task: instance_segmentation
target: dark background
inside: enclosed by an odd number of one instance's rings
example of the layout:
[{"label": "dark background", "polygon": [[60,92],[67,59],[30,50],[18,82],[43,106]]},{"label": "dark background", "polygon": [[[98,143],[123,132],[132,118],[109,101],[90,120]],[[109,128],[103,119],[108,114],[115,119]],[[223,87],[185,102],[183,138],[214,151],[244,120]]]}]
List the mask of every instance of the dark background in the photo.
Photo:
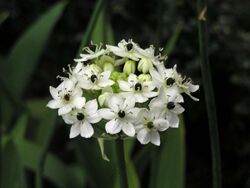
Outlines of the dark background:
[{"label": "dark background", "polygon": [[[221,149],[223,180],[224,187],[229,188],[243,187],[250,188],[250,96],[250,0],[238,0],[219,1],[211,0],[208,5],[209,47],[210,62],[216,100]],[[196,6],[195,1],[178,0],[174,1],[170,0],[155,1],[145,0],[120,0],[108,2],[107,13],[111,21],[116,43],[123,38],[127,39],[131,38],[145,47],[151,43],[161,47],[165,47],[179,20],[183,22],[183,29],[172,53],[168,59],[168,67],[177,64],[180,72],[189,76],[196,82],[200,84],[201,88],[196,94],[201,102],[196,102],[186,99],[184,116],[186,127],[186,159],[187,163],[186,178],[187,188],[211,187],[211,163],[208,125],[199,62],[197,19]],[[95,1],[87,0],[70,1],[52,34],[31,82],[24,99],[48,97],[48,86],[56,83],[55,78],[61,71],[65,67],[72,62],[95,5]],[[10,17],[0,26],[0,56],[6,56],[17,39],[38,17],[57,1],[53,0],[1,0],[0,11],[10,11]],[[55,135],[56,139],[53,139],[51,149],[67,161],[67,157],[63,152],[63,143],[67,142],[67,133],[63,130]],[[61,147],[55,147],[58,143],[62,143]]]}]

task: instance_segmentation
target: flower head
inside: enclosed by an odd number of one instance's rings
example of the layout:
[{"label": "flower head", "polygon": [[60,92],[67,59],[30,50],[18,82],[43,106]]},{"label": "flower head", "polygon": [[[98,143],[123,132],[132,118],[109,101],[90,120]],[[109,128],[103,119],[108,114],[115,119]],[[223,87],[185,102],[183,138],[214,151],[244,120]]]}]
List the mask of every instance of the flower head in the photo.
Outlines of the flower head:
[{"label": "flower head", "polygon": [[177,128],[179,125],[179,115],[183,113],[184,109],[181,105],[184,101],[182,95],[185,93],[195,100],[199,100],[190,94],[198,90],[199,86],[193,84],[190,78],[183,77],[177,70],[176,64],[173,68],[165,68],[163,61],[167,58],[160,54],[161,49],[157,55],[156,50],[152,45],[144,49],[131,40],[122,40],[117,46],[111,45],[104,46],[91,44],[91,46],[83,48],[82,52],[79,59],[75,59],[76,63],[73,67],[69,65],[68,77],[61,77],[62,83],[56,88],[50,86],[50,92],[53,98],[48,102],[47,106],[53,109],[58,109],[58,114],[64,119],[65,123],[71,125],[70,134],[70,139],[80,135],[85,138],[89,138],[93,136],[104,139],[130,138],[136,138],[142,144],[146,144],[151,143],[155,145],[160,145],[160,134],[170,128]]}]

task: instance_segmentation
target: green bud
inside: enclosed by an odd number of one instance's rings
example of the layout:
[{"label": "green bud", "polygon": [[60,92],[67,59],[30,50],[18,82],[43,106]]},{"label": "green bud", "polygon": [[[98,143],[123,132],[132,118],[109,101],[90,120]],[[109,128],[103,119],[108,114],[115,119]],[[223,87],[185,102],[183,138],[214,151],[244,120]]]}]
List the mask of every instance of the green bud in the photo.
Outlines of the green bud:
[{"label": "green bud", "polygon": [[106,92],[102,94],[98,97],[98,101],[101,107],[104,105],[106,105],[105,102],[106,104],[106,99],[112,94],[108,92]]},{"label": "green bud", "polygon": [[91,64],[90,67],[91,68],[95,70],[97,72],[102,72],[101,66],[100,68],[99,66],[95,64]]},{"label": "green bud", "polygon": [[111,73],[114,69],[114,67],[113,63],[107,61],[105,62],[104,62],[103,66],[103,70],[106,71],[111,71]]},{"label": "green bud", "polygon": [[139,81],[142,82],[148,81],[152,81],[152,78],[150,74],[140,74],[138,77]]},{"label": "green bud", "polygon": [[152,62],[151,61],[151,60],[143,58],[139,61],[138,68],[139,71],[144,73],[145,74],[149,72],[149,71],[153,66]]},{"label": "green bud", "polygon": [[123,72],[128,75],[131,73],[135,73],[136,66],[134,61],[130,60],[129,60],[127,61],[126,62],[124,66],[123,71]]}]

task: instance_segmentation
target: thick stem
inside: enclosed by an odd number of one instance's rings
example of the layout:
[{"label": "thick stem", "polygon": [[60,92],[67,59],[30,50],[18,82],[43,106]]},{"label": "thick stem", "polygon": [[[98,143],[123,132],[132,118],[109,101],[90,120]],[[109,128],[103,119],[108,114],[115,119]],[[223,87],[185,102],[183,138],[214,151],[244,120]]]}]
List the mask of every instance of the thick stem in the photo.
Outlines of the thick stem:
[{"label": "thick stem", "polygon": [[126,188],[130,187],[128,185],[127,173],[126,168],[125,158],[124,149],[124,145],[123,140],[119,139],[117,139],[116,141],[116,145],[117,161],[118,164],[117,165],[118,173],[120,181],[121,188]]},{"label": "thick stem", "polygon": [[210,68],[208,54],[208,44],[207,21],[207,5],[206,0],[197,0],[198,10],[198,20],[199,36],[200,58],[202,76],[205,95],[207,112],[208,114],[209,127],[210,135],[211,148],[212,160],[213,184],[213,188],[221,188],[221,171],[220,150],[219,137],[218,130],[216,112],[216,107],[214,97]]}]

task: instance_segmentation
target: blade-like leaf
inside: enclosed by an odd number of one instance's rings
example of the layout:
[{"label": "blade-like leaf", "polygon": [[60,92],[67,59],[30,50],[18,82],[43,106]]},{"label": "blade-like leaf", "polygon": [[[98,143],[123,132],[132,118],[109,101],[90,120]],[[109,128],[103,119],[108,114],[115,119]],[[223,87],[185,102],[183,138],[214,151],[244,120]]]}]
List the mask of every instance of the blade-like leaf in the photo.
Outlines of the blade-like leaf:
[{"label": "blade-like leaf", "polygon": [[37,64],[43,50],[50,35],[52,30],[61,14],[65,6],[65,2],[59,2],[54,6],[47,12],[26,31],[19,39],[11,51],[9,56],[7,60],[4,65],[2,73],[2,77],[8,85],[11,92],[13,96],[17,97],[21,97],[28,83]]},{"label": "blade-like leaf", "polygon": [[[44,168],[44,176],[55,185],[62,188],[79,187],[83,187],[83,186],[85,182],[85,175],[81,169],[77,166],[67,166],[63,163],[55,156],[53,154],[49,153],[47,156]],[[23,149],[20,152],[20,156],[23,163],[26,168],[35,172],[37,171],[37,167],[39,162],[42,149],[41,147],[26,140],[22,140],[18,142],[18,147]]]},{"label": "blade-like leaf", "polygon": [[184,188],[185,174],[185,130],[183,120],[181,119],[180,123],[179,128],[176,129],[172,128],[168,130],[167,131],[166,139],[162,145],[162,151],[160,152],[159,161],[156,174],[154,177],[156,178],[155,185],[156,188]]},{"label": "blade-like leaf", "polygon": [[2,158],[1,165],[1,187],[12,188],[17,188],[22,187],[21,172],[21,167],[19,155],[18,150],[13,140],[11,140],[7,142],[3,150]]}]

